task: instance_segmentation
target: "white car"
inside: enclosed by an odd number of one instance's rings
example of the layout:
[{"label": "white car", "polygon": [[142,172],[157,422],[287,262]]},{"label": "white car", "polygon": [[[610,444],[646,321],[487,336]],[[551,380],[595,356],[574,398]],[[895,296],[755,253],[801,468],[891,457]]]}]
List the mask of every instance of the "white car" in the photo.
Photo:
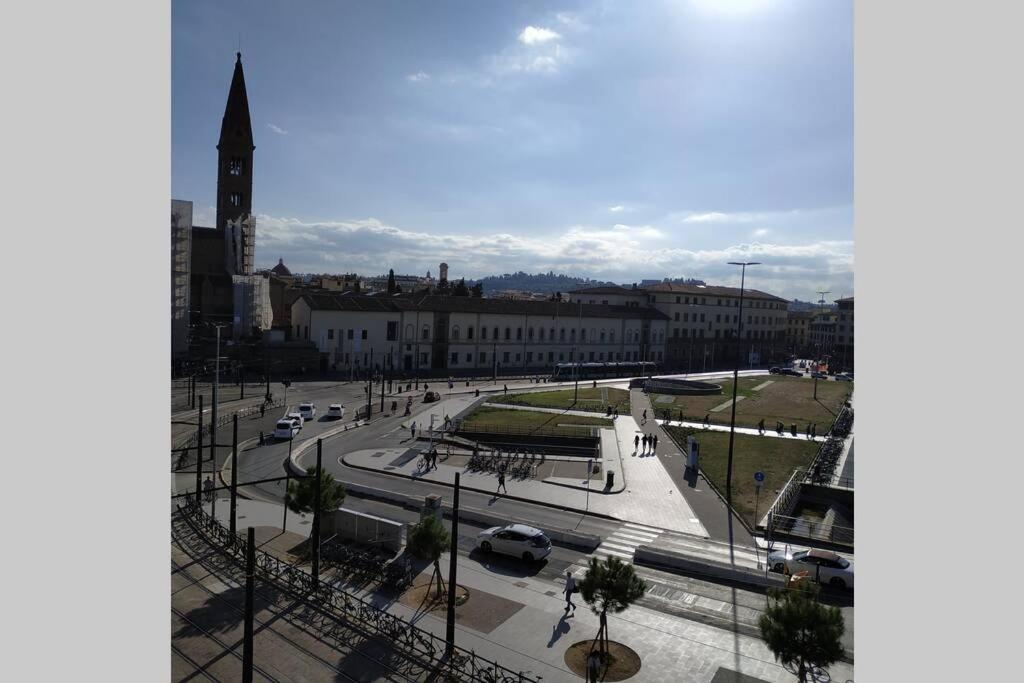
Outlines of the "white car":
[{"label": "white car", "polygon": [[280,439],[290,440],[299,432],[299,428],[296,424],[295,421],[289,418],[281,418],[277,423],[273,434],[275,438]]},{"label": "white car", "polygon": [[772,571],[793,575],[802,572],[807,572],[807,576],[812,580],[838,588],[853,588],[854,582],[854,565],[849,560],[831,551],[813,549],[794,552],[778,551],[768,554],[768,564]]},{"label": "white car", "polygon": [[345,407],[341,404],[331,404],[327,410],[326,417],[334,419],[343,419],[345,412]]},{"label": "white car", "polygon": [[290,419],[294,421],[300,431],[303,426],[304,422],[304,418],[301,413],[297,412],[292,412],[285,415],[285,419]]},{"label": "white car", "polygon": [[540,529],[519,524],[513,524],[503,527],[493,527],[481,532],[477,537],[477,547],[485,553],[496,552],[522,558],[528,562],[543,559],[551,553],[551,541]]},{"label": "white car", "polygon": [[314,403],[303,403],[298,406],[298,411],[304,420],[312,420],[316,414],[316,407]]}]

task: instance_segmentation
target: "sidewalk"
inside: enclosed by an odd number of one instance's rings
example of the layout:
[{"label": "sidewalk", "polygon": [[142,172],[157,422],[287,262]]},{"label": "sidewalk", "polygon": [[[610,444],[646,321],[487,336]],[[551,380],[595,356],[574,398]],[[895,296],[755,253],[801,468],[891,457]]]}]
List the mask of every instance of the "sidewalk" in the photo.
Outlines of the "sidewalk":
[{"label": "sidewalk", "polygon": [[[504,563],[492,567],[485,556],[479,560],[461,556],[457,559],[458,583],[470,590],[470,600],[456,610],[456,644],[510,669],[543,676],[545,683],[582,680],[568,669],[564,661],[566,651],[573,643],[594,638],[599,628],[598,619],[577,594],[574,598],[577,608],[567,614],[562,591],[563,583],[544,580],[524,566],[521,572],[513,571]],[[794,677],[775,662],[772,654],[760,639],[739,633],[733,625],[744,620],[743,606],[717,600],[702,599],[702,605],[720,610],[724,629],[639,606],[608,616],[610,638],[633,648],[640,656],[643,664],[636,680],[651,681],[709,683],[721,669],[742,673],[755,681],[790,682]],[[426,613],[367,590],[351,591],[387,611],[443,638],[445,630],[444,611]],[[279,528],[282,506],[239,500],[240,530],[250,525]],[[829,668],[833,680],[841,681],[853,678],[853,665],[839,663]],[[289,532],[308,533],[308,523],[292,526],[289,514]],[[217,502],[217,518],[226,519],[227,505]],[[415,582],[423,583],[431,574],[428,566]],[[273,528],[264,530],[263,536],[276,537]],[[442,559],[447,581],[447,553]]]}]

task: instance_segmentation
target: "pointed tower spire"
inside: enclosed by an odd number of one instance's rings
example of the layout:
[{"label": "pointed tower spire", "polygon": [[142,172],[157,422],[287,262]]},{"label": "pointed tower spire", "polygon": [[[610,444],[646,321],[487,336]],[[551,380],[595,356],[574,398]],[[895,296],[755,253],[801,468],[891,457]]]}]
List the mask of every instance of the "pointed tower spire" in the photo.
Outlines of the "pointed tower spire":
[{"label": "pointed tower spire", "polygon": [[250,217],[252,212],[252,183],[254,142],[240,51],[238,51],[226,104],[218,143],[217,220],[216,228],[225,231],[225,266],[230,275],[246,275],[252,273],[255,240],[254,231]]}]

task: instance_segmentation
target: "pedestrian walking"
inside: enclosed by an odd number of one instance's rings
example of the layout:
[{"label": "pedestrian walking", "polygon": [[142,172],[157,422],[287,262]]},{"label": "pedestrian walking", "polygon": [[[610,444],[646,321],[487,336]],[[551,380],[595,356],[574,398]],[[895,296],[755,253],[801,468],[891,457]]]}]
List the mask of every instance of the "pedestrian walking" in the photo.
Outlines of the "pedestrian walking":
[{"label": "pedestrian walking", "polygon": [[504,386],[503,384],[504,394],[508,395],[507,394],[508,390],[507,384],[505,384]]},{"label": "pedestrian walking", "polygon": [[814,439],[816,438],[816,423],[812,423],[811,428],[811,438]]},{"label": "pedestrian walking", "polygon": [[260,413],[261,419],[264,418],[266,409],[266,404],[265,402],[261,404],[260,409]]},{"label": "pedestrian walking", "polygon": [[619,416],[619,411],[617,405],[614,409],[614,417],[616,420]]},{"label": "pedestrian walking", "polygon": [[567,613],[571,608],[574,614],[576,605],[571,599],[572,595],[577,591],[576,581],[568,569],[566,572],[566,582],[564,590],[566,603],[565,610]]},{"label": "pedestrian walking", "polygon": [[643,450],[642,452],[646,452],[647,448],[648,441],[648,437],[645,433],[642,438]]},{"label": "pedestrian walking", "polygon": [[212,479],[208,475],[203,483],[204,497],[206,501],[212,500],[213,496],[213,491],[214,485]]},{"label": "pedestrian walking", "polygon": [[758,425],[759,435],[763,435],[765,431],[764,419],[763,418],[759,421]]},{"label": "pedestrian walking", "polygon": [[505,482],[505,474],[504,470],[500,470],[498,474],[498,486],[496,490],[496,495],[500,491],[504,489],[504,491],[507,495],[507,490]]},{"label": "pedestrian walking", "polygon": [[415,441],[416,435],[416,429],[417,429],[415,420],[410,424],[411,436]]},{"label": "pedestrian walking", "polygon": [[636,436],[635,434],[634,445],[634,451],[635,451],[639,450],[640,438],[639,434],[637,434]]},{"label": "pedestrian walking", "polygon": [[805,428],[805,438],[810,438],[810,423],[807,423],[806,427]]},{"label": "pedestrian walking", "polygon": [[646,423],[647,417],[647,413],[646,409],[645,409],[642,414],[642,424]]},{"label": "pedestrian walking", "polygon": [[703,425],[705,429],[709,428],[710,424],[710,414],[708,413],[707,412],[704,418]]},{"label": "pedestrian walking", "polygon": [[656,451],[658,443],[658,436],[656,433],[653,437],[654,442],[654,446],[653,450]]}]

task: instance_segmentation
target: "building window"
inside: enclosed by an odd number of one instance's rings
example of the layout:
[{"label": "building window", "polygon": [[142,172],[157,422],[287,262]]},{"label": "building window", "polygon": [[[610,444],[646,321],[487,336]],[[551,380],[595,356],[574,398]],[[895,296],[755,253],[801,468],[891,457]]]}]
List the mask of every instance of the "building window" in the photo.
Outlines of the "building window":
[{"label": "building window", "polygon": [[564,352],[559,352],[559,361],[562,362],[564,361]]},{"label": "building window", "polygon": [[413,339],[414,335],[414,329],[412,324],[407,324],[405,331],[405,340],[409,340]]},{"label": "building window", "polygon": [[705,315],[706,314],[702,313],[700,315],[700,322],[705,322]]},{"label": "building window", "polygon": [[518,363],[521,362],[521,353],[516,353],[515,361]]},{"label": "building window", "polygon": [[526,362],[530,364],[533,360],[533,352],[527,352],[526,355]]},{"label": "building window", "polygon": [[538,336],[540,341],[544,341],[545,337],[545,328],[541,327],[539,328],[538,329]]},{"label": "building window", "polygon": [[614,343],[615,341],[615,331],[610,329],[609,334],[609,339],[610,343]]},{"label": "building window", "polygon": [[304,337],[307,341],[309,338],[309,330],[308,326],[305,326],[304,331]]},{"label": "building window", "polygon": [[683,322],[689,322],[689,315],[688,313],[684,313],[683,318]]},{"label": "building window", "polygon": [[368,332],[366,329],[362,329],[364,330],[361,330],[361,339],[363,340],[367,340],[368,336]]},{"label": "building window", "polygon": [[714,338],[717,339],[720,337],[720,331],[716,329],[715,331],[714,329]]},{"label": "building window", "polygon": [[593,351],[590,351],[589,354],[589,361],[593,362],[594,360],[594,355],[595,355]]},{"label": "building window", "polygon": [[423,366],[427,366],[428,364],[428,353],[424,352],[420,354],[420,365]]},{"label": "building window", "polygon": [[458,353],[456,352],[452,352],[450,356],[450,364],[453,365],[457,365],[458,361]]},{"label": "building window", "polygon": [[494,326],[493,331],[493,338],[495,341],[499,340],[499,328]]},{"label": "building window", "polygon": [[586,336],[586,329],[584,328],[580,330],[580,336],[581,342],[585,342],[587,337]]},{"label": "building window", "polygon": [[421,339],[424,340],[428,340],[429,338],[429,326],[425,325],[424,325],[421,332]]},{"label": "building window", "polygon": [[388,341],[394,341],[397,339],[398,325],[398,321],[388,321],[387,324],[387,337],[386,337]]},{"label": "building window", "polygon": [[548,362],[554,362],[554,352],[549,351],[548,354]]},{"label": "building window", "polygon": [[565,328],[561,328],[559,331],[559,341],[564,342],[565,340]]},{"label": "building window", "polygon": [[237,192],[229,193],[229,204],[233,207],[242,207],[242,194]]},{"label": "building window", "polygon": [[510,354],[510,353],[506,351],[507,352],[503,352],[503,361],[501,362],[507,363],[509,362]]},{"label": "building window", "polygon": [[675,312],[674,315],[674,321],[679,321],[680,319],[680,314],[679,312]]},{"label": "building window", "polygon": [[681,302],[681,298],[680,296],[676,296],[675,299],[675,303],[679,304]]},{"label": "building window", "polygon": [[521,327],[517,327],[516,339],[521,341],[523,337],[523,330]]},{"label": "building window", "polygon": [[679,328],[677,327],[675,328],[673,328],[673,338],[679,338]]},{"label": "building window", "polygon": [[604,359],[604,352],[600,352],[598,358],[599,361],[603,361]]},{"label": "building window", "polygon": [[228,164],[228,171],[230,175],[237,176],[243,175],[244,171],[244,161],[239,157],[233,157]]},{"label": "building window", "polygon": [[505,340],[510,340],[511,338],[511,328],[506,326],[505,331]]},{"label": "building window", "polygon": [[460,338],[460,330],[458,326],[453,326],[451,333],[451,336],[452,340],[459,340]]},{"label": "building window", "polygon": [[479,355],[479,361],[482,365],[483,364],[487,362],[487,353],[482,351]]},{"label": "building window", "polygon": [[716,322],[721,322],[721,316],[720,314],[716,314]]},{"label": "building window", "polygon": [[474,330],[473,326],[468,326],[467,331],[467,339],[471,341],[474,337]]},{"label": "building window", "polygon": [[534,329],[535,328],[532,327],[528,328],[528,340],[532,341],[534,337]]},{"label": "building window", "polygon": [[472,362],[472,353],[466,353],[466,355],[465,360],[467,364],[471,364]]},{"label": "building window", "polygon": [[662,351],[658,351],[657,354],[657,361],[660,362],[663,360],[663,353]]},{"label": "building window", "polygon": [[354,330],[352,329],[348,329],[347,332],[347,339],[352,340],[354,337]]},{"label": "building window", "polygon": [[691,303],[690,302],[690,297],[685,297],[684,303],[687,304]]},{"label": "building window", "polygon": [[576,331],[577,330],[574,329],[570,330],[570,342],[575,342],[576,340]]},{"label": "building window", "polygon": [[549,339],[553,342],[555,339],[555,328],[550,328],[549,333]]},{"label": "building window", "polygon": [[[487,329],[484,325],[481,328],[481,339],[486,341],[487,337]],[[497,338],[497,336],[494,337]]]},{"label": "building window", "polygon": [[327,332],[327,339],[329,340],[333,340],[334,338],[334,330],[332,329],[328,329]]}]

